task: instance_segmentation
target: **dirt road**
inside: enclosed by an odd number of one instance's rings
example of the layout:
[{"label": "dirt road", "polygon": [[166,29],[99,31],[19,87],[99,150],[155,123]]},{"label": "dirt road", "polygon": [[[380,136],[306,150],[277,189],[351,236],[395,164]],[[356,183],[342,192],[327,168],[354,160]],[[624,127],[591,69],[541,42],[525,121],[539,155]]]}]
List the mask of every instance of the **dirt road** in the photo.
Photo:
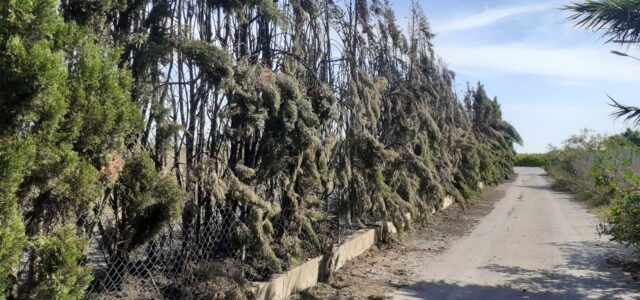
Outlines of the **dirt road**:
[{"label": "dirt road", "polygon": [[424,257],[410,265],[411,280],[406,286],[389,294],[395,299],[640,299],[640,287],[631,281],[630,276],[610,267],[606,260],[616,253],[624,250],[596,233],[597,220],[568,195],[550,190],[549,180],[539,168],[517,168],[518,177],[515,181],[504,186],[505,195],[488,215],[482,218],[478,225],[467,234],[451,244],[441,253]]}]

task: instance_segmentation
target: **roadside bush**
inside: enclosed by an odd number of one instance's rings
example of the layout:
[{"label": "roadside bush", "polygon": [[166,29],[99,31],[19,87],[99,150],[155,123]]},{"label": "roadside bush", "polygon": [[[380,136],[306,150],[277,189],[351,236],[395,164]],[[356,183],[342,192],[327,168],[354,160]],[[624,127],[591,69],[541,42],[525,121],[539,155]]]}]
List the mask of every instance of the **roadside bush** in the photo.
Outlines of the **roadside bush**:
[{"label": "roadside bush", "polygon": [[35,262],[37,271],[31,292],[30,298],[37,299],[79,299],[83,297],[86,289],[92,280],[91,268],[77,264],[83,256],[89,241],[86,239],[77,237],[74,228],[70,226],[56,228],[51,235],[38,237],[34,243],[33,250],[40,259]]},{"label": "roadside bush", "polygon": [[595,134],[590,131],[584,131],[580,134],[573,136],[565,141],[562,148],[553,148],[546,155],[545,169],[554,180],[557,188],[574,193],[577,199],[585,201],[589,206],[598,208],[598,211],[609,211],[605,218],[605,223],[600,226],[601,233],[611,235],[613,240],[627,246],[640,248],[640,191],[640,149],[635,141],[636,134],[632,131],[628,131],[622,134],[608,137]]},{"label": "roadside bush", "polygon": [[602,151],[594,164],[593,170],[596,187],[602,190],[607,197],[609,204],[609,213],[606,224],[603,224],[600,228],[602,233],[612,235],[612,240],[631,247],[640,248],[640,215],[640,175],[637,174],[640,168],[636,162],[640,148],[636,147],[635,149],[624,149],[608,150]]},{"label": "roadside bush", "polygon": [[516,157],[515,166],[524,167],[542,167],[545,165],[546,159],[545,154],[517,154]]},{"label": "roadside bush", "polygon": [[636,191],[626,191],[612,201],[611,214],[608,222],[608,226],[604,227],[603,232],[609,234],[613,237],[613,240],[635,248],[640,248],[640,219],[640,194]]},{"label": "roadside bush", "polygon": [[606,149],[607,137],[593,133],[593,131],[585,130],[581,133],[573,136],[564,141],[562,148],[552,148],[546,155],[545,168],[548,174],[555,180],[554,187],[560,190],[570,192],[575,194],[577,199],[586,202],[591,206],[608,205],[608,198],[605,191],[595,185],[593,169],[595,161],[600,157],[600,152]]}]

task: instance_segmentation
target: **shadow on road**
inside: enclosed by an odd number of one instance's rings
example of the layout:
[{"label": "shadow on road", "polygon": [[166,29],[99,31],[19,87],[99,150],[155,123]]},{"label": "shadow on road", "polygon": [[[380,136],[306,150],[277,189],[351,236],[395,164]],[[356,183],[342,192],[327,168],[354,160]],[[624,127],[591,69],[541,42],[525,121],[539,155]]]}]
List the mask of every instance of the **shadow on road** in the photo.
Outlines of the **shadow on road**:
[{"label": "shadow on road", "polygon": [[488,271],[500,276],[502,284],[495,286],[442,281],[432,282],[419,282],[402,289],[404,295],[422,299],[583,299],[587,298],[596,299],[613,299],[619,297],[626,297],[626,299],[638,299],[640,287],[637,283],[629,282],[629,278],[623,273],[608,266],[606,260],[621,249],[617,246],[609,243],[586,242],[552,243],[561,253],[565,263],[559,266],[543,269],[530,269],[519,267],[491,264],[478,268],[481,272]]},{"label": "shadow on road", "polygon": [[449,283],[442,280],[437,282],[420,282],[403,289],[403,295],[419,299],[567,299],[563,294],[556,294],[549,292],[532,292],[507,286],[486,286],[471,284]]}]

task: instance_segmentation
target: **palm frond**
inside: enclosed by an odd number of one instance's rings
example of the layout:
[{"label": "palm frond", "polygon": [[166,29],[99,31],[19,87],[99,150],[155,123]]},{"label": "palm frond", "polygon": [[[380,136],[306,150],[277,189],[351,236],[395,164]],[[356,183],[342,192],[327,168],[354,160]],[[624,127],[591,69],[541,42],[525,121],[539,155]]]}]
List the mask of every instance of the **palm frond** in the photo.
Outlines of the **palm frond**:
[{"label": "palm frond", "polygon": [[610,115],[616,119],[622,118],[626,121],[633,120],[634,125],[636,126],[640,125],[640,107],[631,106],[627,105],[621,104],[614,100],[612,97],[608,96],[611,101],[613,102],[608,104],[616,109]]},{"label": "palm frond", "polygon": [[573,3],[562,8],[575,13],[567,19],[580,27],[589,30],[599,31],[603,32],[603,37],[607,39],[607,43],[611,42],[625,44],[636,44],[640,43],[640,0],[595,0],[582,3]]}]

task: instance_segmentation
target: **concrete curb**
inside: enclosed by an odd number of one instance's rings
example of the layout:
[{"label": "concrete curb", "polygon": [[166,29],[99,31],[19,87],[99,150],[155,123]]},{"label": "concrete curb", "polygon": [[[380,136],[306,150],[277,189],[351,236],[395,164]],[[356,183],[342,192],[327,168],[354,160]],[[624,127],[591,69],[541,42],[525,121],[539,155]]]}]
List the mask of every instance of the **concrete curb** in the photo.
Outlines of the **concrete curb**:
[{"label": "concrete curb", "polygon": [[[309,260],[305,263],[287,272],[277,275],[268,282],[252,282],[252,291],[255,299],[264,300],[284,300],[294,293],[302,291],[312,287],[327,277],[327,274],[332,274],[344,266],[348,261],[358,257],[370,249],[378,241],[382,239],[385,234],[395,234],[398,232],[392,222],[380,222],[376,229],[366,229],[358,231],[348,238],[330,254],[314,258]],[[448,196],[443,199],[441,210],[449,208],[455,201],[452,197]],[[480,189],[484,188],[483,182],[477,183]],[[410,214],[405,217],[410,220]]]},{"label": "concrete curb", "polygon": [[252,283],[253,294],[255,299],[276,300],[284,300],[292,294],[315,286],[318,282],[320,275],[322,262],[324,257],[320,256],[310,260],[307,262],[285,273],[276,276],[268,282],[256,282]]},{"label": "concrete curb", "polygon": [[[379,238],[382,231],[382,226],[378,229],[367,229],[361,230],[346,239],[344,243],[336,248],[331,254],[314,258],[299,266],[287,272],[277,275],[268,282],[252,282],[252,291],[255,299],[276,300],[283,300],[288,298],[292,294],[315,286],[325,274],[330,274],[340,269],[349,261],[361,255],[370,249]],[[392,223],[386,227],[389,232],[397,232]]]},{"label": "concrete curb", "polygon": [[444,210],[448,208],[454,203],[454,199],[452,197],[448,196],[446,196],[445,198],[444,196],[443,202],[441,208],[441,210]]},{"label": "concrete curb", "polygon": [[375,244],[378,230],[372,229],[365,229],[357,232],[346,240],[342,245],[337,248],[331,256],[329,268],[331,273],[336,271],[343,267],[345,263],[359,256],[371,248]]}]

